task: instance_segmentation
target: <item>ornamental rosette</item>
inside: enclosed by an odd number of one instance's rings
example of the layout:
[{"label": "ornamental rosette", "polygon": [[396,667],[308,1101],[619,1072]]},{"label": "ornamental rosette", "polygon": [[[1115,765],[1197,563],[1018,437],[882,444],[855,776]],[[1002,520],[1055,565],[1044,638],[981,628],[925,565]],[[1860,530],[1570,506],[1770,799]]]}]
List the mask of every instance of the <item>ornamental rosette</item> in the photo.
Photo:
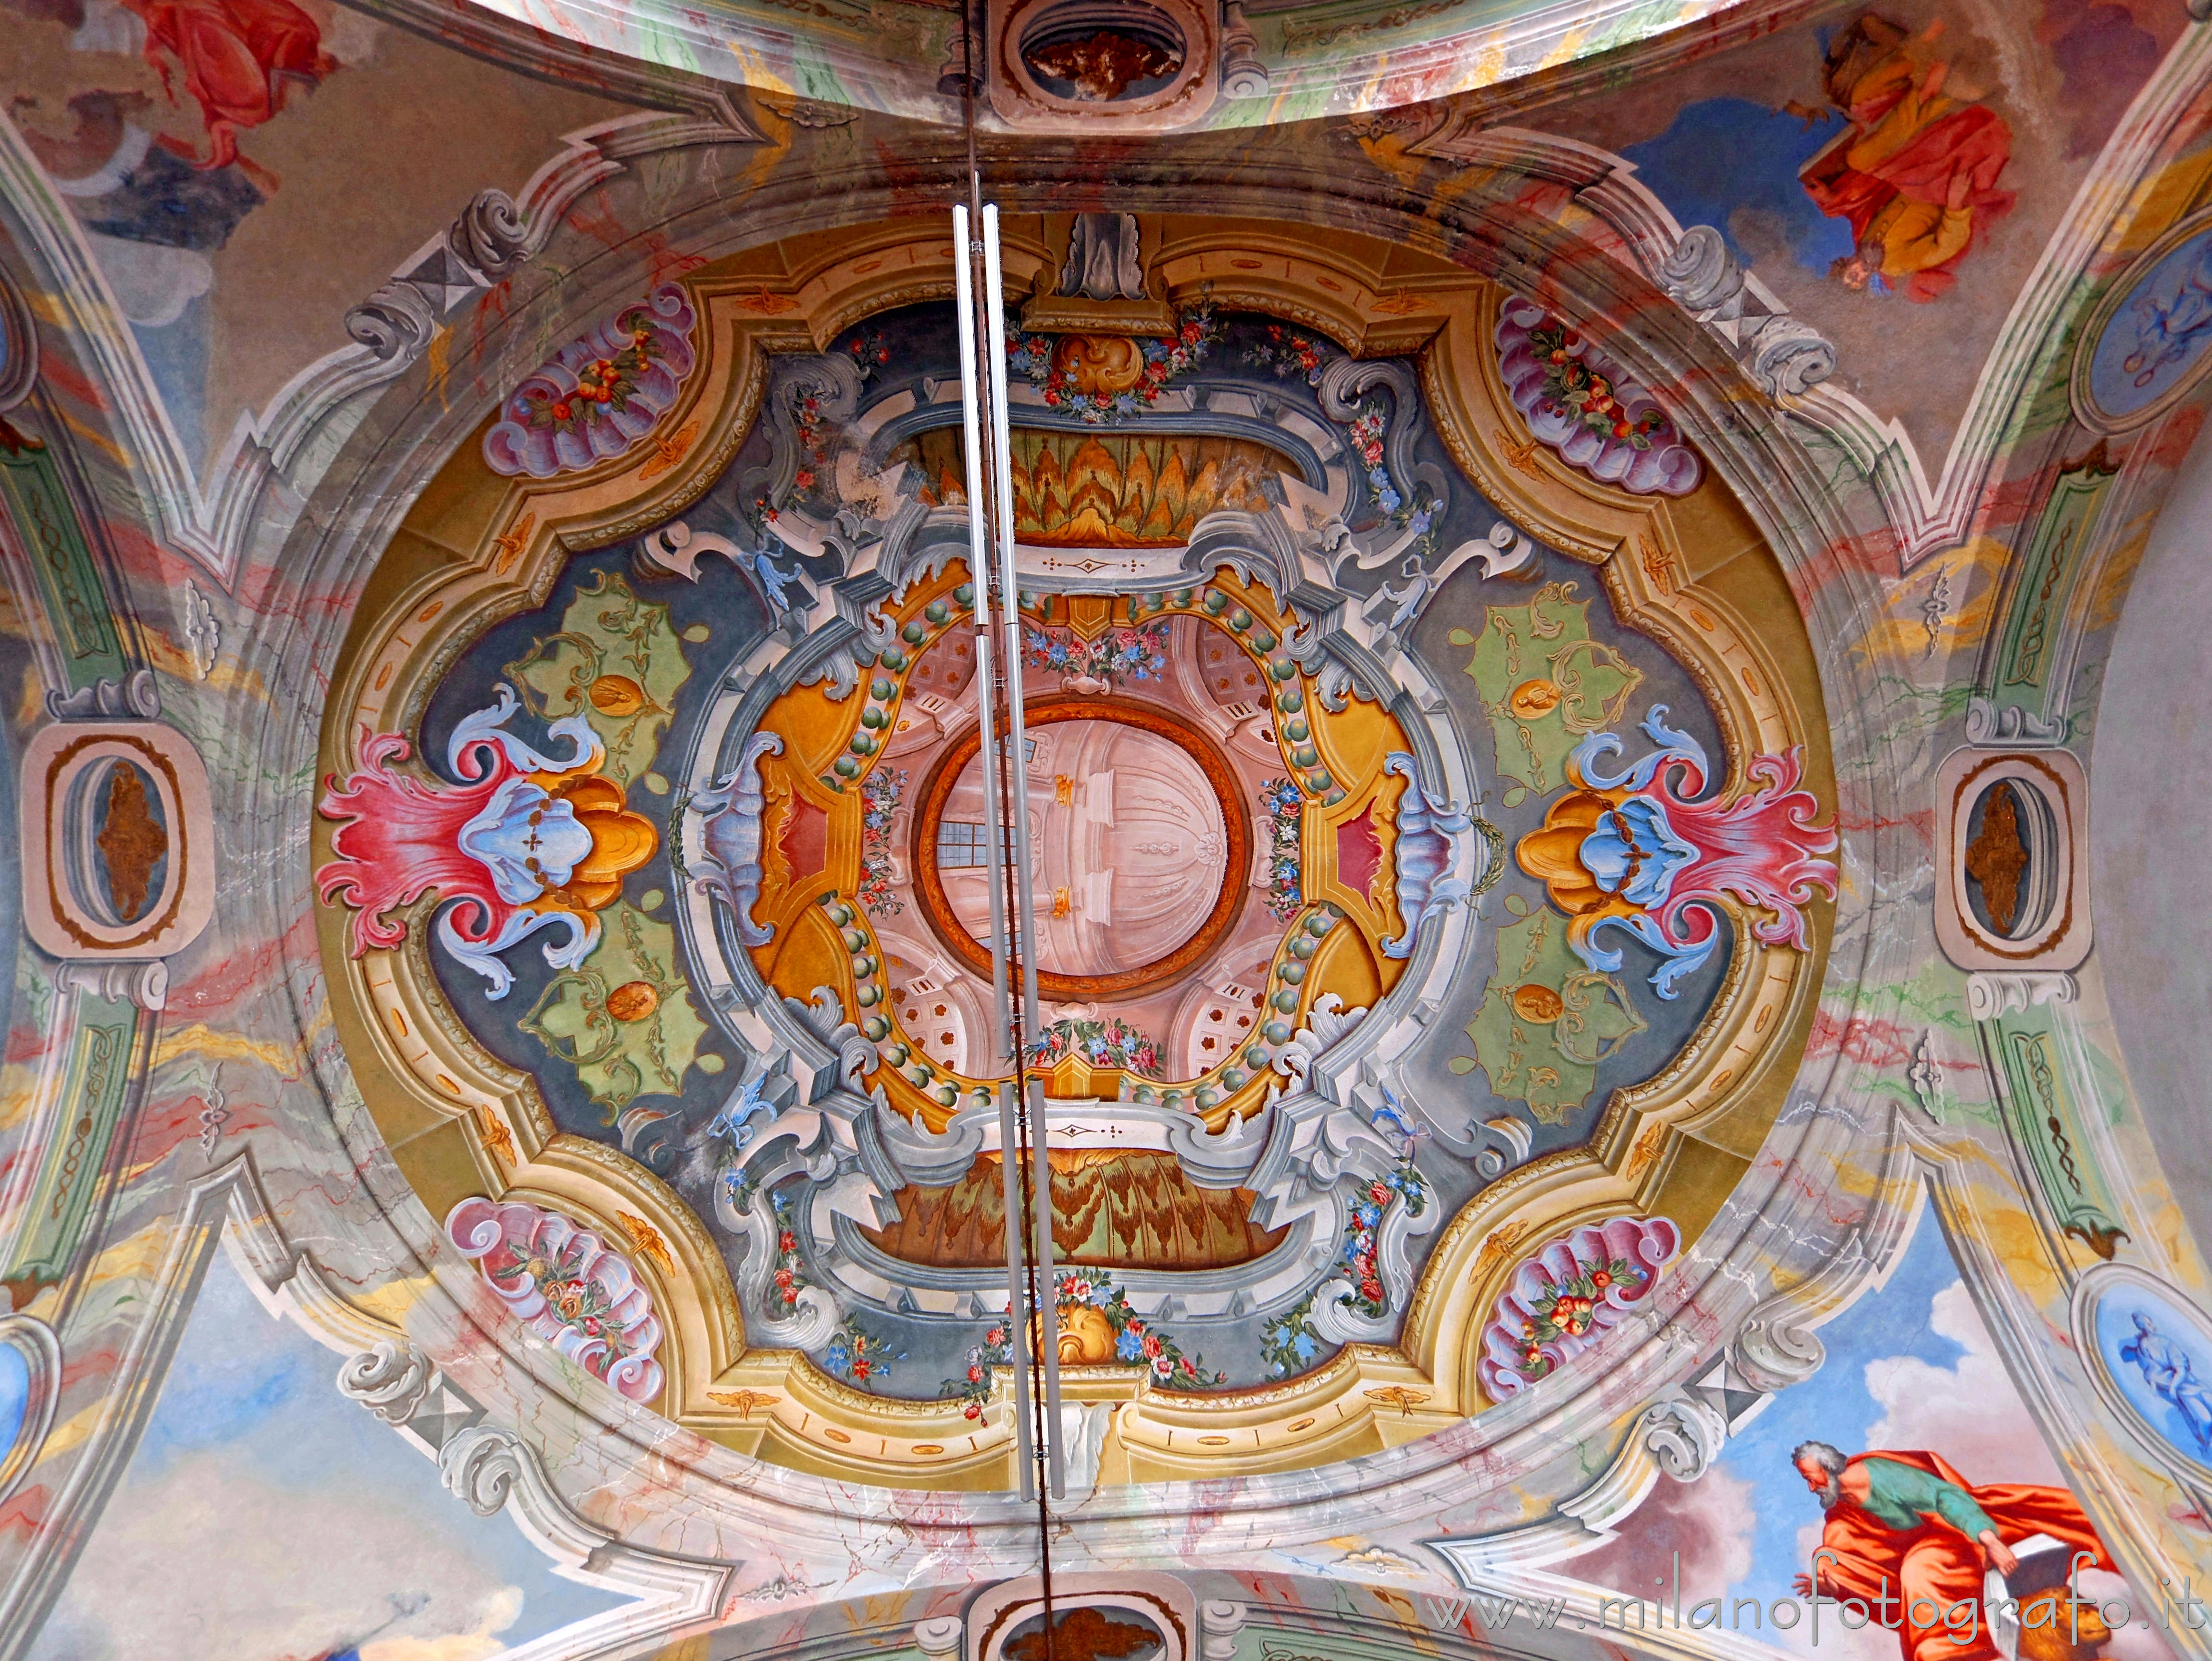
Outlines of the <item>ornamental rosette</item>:
[{"label": "ornamental rosette", "polygon": [[1492,1399],[1500,1401],[1555,1372],[1592,1347],[1649,1297],[1661,1270],[1680,1250],[1680,1235],[1669,1219],[1620,1217],[1570,1231],[1520,1264],[1483,1331],[1478,1377]]},{"label": "ornamental rosette", "polygon": [[533,1333],[632,1401],[647,1403],[661,1392],[665,1372],[654,1355],[663,1335],[650,1295],[628,1262],[610,1251],[599,1238],[559,1213],[521,1202],[497,1203],[480,1197],[462,1200],[447,1218],[447,1234],[465,1257],[475,1261],[486,1282]]},{"label": "ornamental rosette", "polygon": [[640,444],[673,403],[697,356],[691,338],[697,314],[680,286],[666,282],[563,347],[521,384],[501,406],[501,419],[484,435],[483,458],[495,474],[545,478],[583,469],[625,453]]},{"label": "ornamental rosette", "polygon": [[1537,304],[1510,296],[1502,309],[1497,331],[1500,373],[1513,405],[1526,420],[1532,436],[1595,479],[1638,494],[1686,495],[1698,488],[1704,465],[1652,396],[1626,369]]}]

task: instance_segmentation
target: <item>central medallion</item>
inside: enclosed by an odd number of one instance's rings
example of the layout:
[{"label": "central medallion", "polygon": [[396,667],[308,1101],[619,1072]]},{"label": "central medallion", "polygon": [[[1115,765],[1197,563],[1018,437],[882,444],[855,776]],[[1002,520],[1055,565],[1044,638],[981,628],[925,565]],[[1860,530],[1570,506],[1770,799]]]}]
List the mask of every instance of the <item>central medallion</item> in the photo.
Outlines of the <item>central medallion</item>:
[{"label": "central medallion", "polygon": [[[1031,745],[1025,840],[1037,906],[1034,932],[1041,991],[1058,1001],[1131,997],[1184,979],[1237,927],[1249,885],[1228,880],[1250,865],[1250,808],[1265,780],[1249,761],[1242,768],[1194,722],[1164,706],[1128,700],[1079,697],[1041,702],[1027,713]],[[939,941],[979,973],[988,976],[989,898],[981,739],[972,726],[933,763],[916,816],[913,860],[924,912]]]}]

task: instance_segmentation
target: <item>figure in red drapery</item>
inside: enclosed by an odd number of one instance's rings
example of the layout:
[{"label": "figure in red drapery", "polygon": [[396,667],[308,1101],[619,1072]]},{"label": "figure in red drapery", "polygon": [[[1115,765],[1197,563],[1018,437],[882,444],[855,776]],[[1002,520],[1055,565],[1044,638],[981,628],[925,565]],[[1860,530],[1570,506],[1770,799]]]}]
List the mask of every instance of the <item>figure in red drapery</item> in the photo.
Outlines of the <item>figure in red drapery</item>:
[{"label": "figure in red drapery", "polygon": [[1825,74],[1827,97],[1851,124],[1799,171],[1805,190],[1825,214],[1849,221],[1855,252],[1835,262],[1832,272],[1852,288],[1900,288],[1911,301],[1932,300],[1954,285],[1956,268],[1992,223],[2010,209],[2014,197],[1996,184],[2009,157],[2011,133],[2005,121],[1981,104],[1945,94],[1949,65],[1925,51],[1941,32],[1940,23],[1915,39],[1900,26],[1869,13],[1841,33],[1829,47]]},{"label": "figure in red drapery", "polygon": [[[1800,1475],[1826,1507],[1817,1567],[1817,1591],[1826,1597],[1859,1600],[1873,1617],[1898,1633],[1903,1661],[1999,1661],[2002,1653],[1992,1637],[1983,1603],[1987,1572],[2010,1574],[2019,1567],[2011,1546],[2039,1534],[2084,1555],[2083,1566],[2112,1571],[2113,1564],[2078,1502],[2063,1488],[2021,1484],[1970,1485],[1939,1456],[1925,1452],[1882,1451],[1847,1458],[1826,1443],[1808,1442],[1793,1454]],[[2063,1602],[2049,1598],[2022,1621],[2065,1631],[2073,1619]],[[1797,1588],[1805,1596],[1814,1591],[1814,1577],[1800,1575]]]},{"label": "figure in red drapery", "polygon": [[185,91],[199,103],[212,151],[206,159],[192,158],[201,168],[216,168],[238,161],[237,132],[269,121],[283,106],[287,82],[296,80],[312,87],[332,72],[337,64],[322,48],[317,22],[291,0],[124,0],[147,27],[146,53],[169,87],[171,70],[165,53],[184,67]]}]

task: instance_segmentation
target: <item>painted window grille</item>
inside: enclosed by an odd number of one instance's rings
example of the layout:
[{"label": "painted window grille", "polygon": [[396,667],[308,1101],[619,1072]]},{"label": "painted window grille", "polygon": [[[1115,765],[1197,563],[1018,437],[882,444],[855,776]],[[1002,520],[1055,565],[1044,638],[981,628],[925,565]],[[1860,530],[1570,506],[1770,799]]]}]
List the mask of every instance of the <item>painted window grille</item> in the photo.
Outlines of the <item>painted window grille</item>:
[{"label": "painted window grille", "polygon": [[[988,839],[985,827],[980,822],[939,821],[937,847],[938,864],[943,870],[981,868],[987,864]],[[1006,858],[1012,861],[1013,841],[1012,827],[1001,827]]]}]

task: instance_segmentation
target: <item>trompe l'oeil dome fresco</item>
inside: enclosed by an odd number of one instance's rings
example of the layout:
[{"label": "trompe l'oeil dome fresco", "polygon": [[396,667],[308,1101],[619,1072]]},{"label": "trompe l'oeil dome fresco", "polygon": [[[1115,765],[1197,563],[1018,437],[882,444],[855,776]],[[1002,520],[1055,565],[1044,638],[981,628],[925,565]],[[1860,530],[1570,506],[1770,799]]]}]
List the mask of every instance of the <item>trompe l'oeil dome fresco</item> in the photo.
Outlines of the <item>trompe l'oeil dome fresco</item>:
[{"label": "trompe l'oeil dome fresco", "polygon": [[0,1],[0,1660],[628,1661],[2192,1661],[2207,1646],[2212,1382],[2196,870],[2205,474],[2208,24],[2195,0],[1346,3],[1104,0],[421,7],[411,0]]},{"label": "trompe l'oeil dome fresco", "polygon": [[[1770,1123],[1807,1020],[1838,870],[1820,700],[1800,627],[1758,639],[1735,615],[1782,613],[1771,555],[1645,391],[1546,311],[1477,281],[1430,289],[1399,350],[1359,355],[1297,315],[1344,282],[1319,261],[1278,262],[1271,294],[1236,294],[1239,264],[1199,246],[1143,330],[1046,280],[1007,343],[1028,799],[1002,840],[1030,873],[1063,1387],[1116,1410],[1094,1457],[1101,1482],[1309,1464],[1387,1446],[1575,1367],[1711,1221],[1745,1165],[1709,1127]],[[381,1092],[448,1125],[412,1179],[453,1245],[564,1354],[679,1422],[763,1458],[923,1487],[1009,1482],[1015,1445],[992,978],[990,868],[955,317],[942,301],[869,309],[832,268],[822,350],[761,330],[744,284],[706,272],[647,294],[554,357],[440,477],[440,541],[479,552],[414,563],[401,608],[356,626],[327,745],[316,880],[332,996],[373,1041]],[[1541,544],[1519,524],[1586,503],[1646,524],[1628,558]],[[1496,447],[1518,398],[1535,412],[1585,410],[1536,493]],[[550,1241],[574,1226],[627,1271],[599,1288]],[[657,399],[682,446],[620,426]],[[1697,573],[1717,538],[1741,572]]]}]

